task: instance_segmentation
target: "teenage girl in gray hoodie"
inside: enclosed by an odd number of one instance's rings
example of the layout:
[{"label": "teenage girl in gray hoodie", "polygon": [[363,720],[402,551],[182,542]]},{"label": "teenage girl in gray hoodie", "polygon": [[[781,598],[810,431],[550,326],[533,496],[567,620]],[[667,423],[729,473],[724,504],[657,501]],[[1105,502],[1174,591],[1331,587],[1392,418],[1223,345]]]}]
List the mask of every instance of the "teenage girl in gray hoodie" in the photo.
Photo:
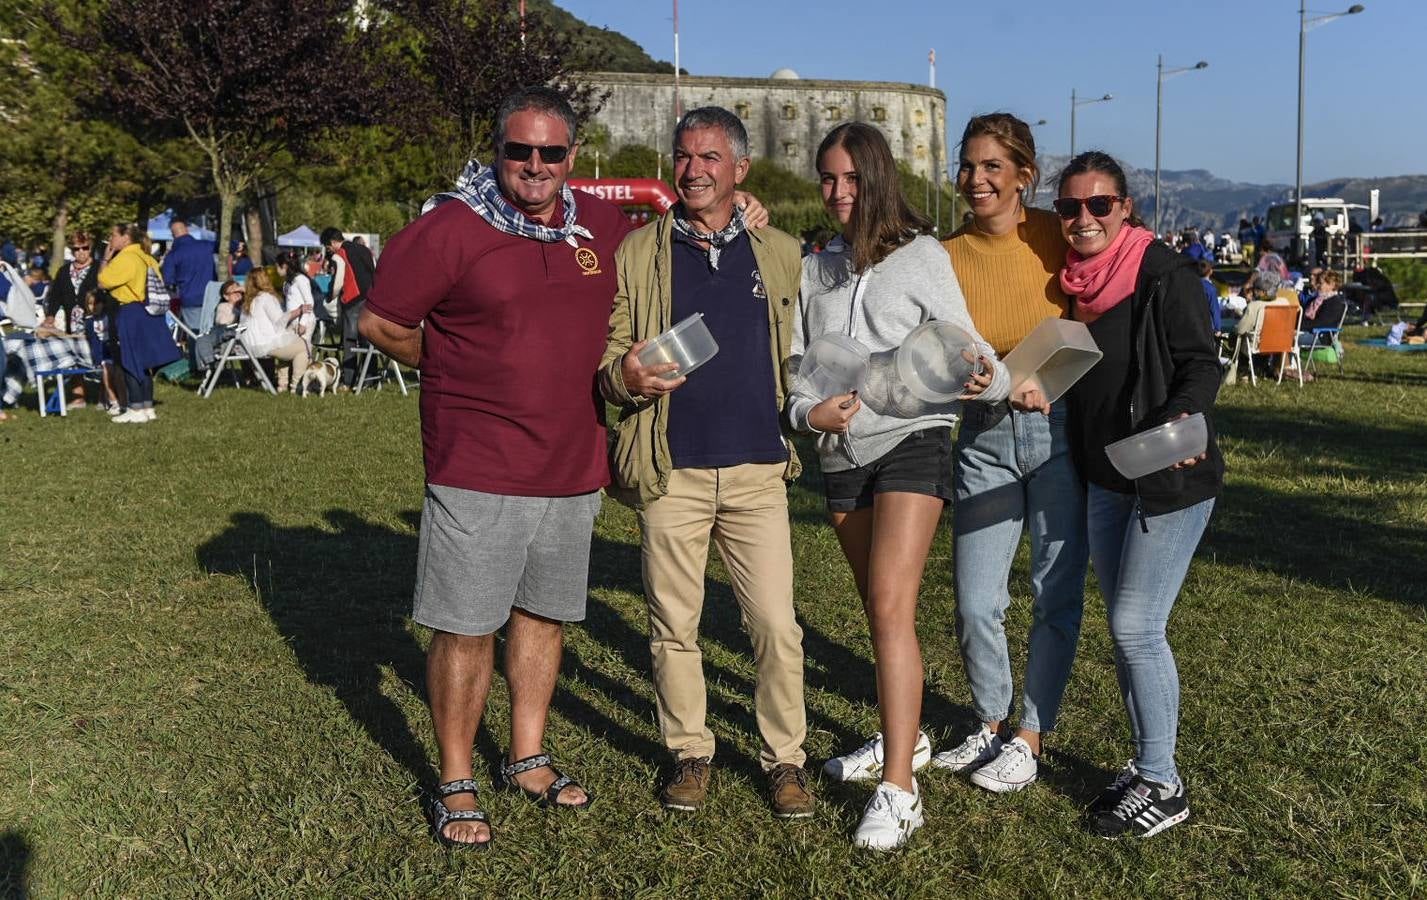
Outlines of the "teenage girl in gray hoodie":
[{"label": "teenage girl in gray hoodie", "polygon": [[842,236],[821,253],[805,258],[801,300],[793,336],[794,365],[815,338],[830,332],[853,336],[873,353],[873,368],[862,398],[853,392],[822,399],[795,388],[786,410],[795,429],[815,432],[831,520],[851,568],[868,617],[874,650],[882,731],[858,751],[829,762],[826,773],[838,779],[880,781],[853,838],[857,846],[887,850],[899,848],[923,822],[920,794],[912,772],[930,758],[930,744],[918,728],[924,674],[915,629],[915,613],[922,572],[943,507],[951,498],[951,433],[961,402],[933,405],[912,399],[892,375],[892,354],[911,330],[930,319],[951,322],[971,335],[984,373],[971,377],[960,400],[998,401],[1008,396],[1009,374],[974,328],[946,252],[931,234],[931,224],[902,197],[892,153],[879,129],[857,122],[840,125],[823,140],[817,156],[823,199],[830,213],[844,226]]}]

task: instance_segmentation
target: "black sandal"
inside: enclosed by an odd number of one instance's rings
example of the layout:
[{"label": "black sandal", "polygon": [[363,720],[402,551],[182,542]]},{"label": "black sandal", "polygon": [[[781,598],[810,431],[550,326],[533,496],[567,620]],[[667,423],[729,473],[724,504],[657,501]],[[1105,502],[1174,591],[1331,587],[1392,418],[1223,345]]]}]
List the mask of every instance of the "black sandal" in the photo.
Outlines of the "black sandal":
[{"label": "black sandal", "polygon": [[477,842],[458,841],[445,835],[444,828],[451,823],[462,821],[471,821],[483,823],[489,827],[489,819],[486,813],[480,810],[451,810],[444,804],[444,799],[458,794],[470,794],[473,798],[477,796],[477,783],[472,779],[460,779],[436,786],[430,801],[430,813],[435,839],[443,846],[449,849],[465,849],[488,850],[493,840],[493,833],[489,840]]},{"label": "black sandal", "polygon": [[[589,807],[594,801],[594,795],[569,776],[564,774],[554,767],[550,754],[541,753],[507,764],[503,764],[500,769],[500,780],[502,788],[519,790],[525,797],[542,808],[581,809]],[[515,778],[518,774],[544,767],[550,768],[557,777],[544,792],[530,791],[521,786]],[[586,793],[586,801],[578,804],[565,804],[557,802],[559,794],[568,787],[576,787]]]}]

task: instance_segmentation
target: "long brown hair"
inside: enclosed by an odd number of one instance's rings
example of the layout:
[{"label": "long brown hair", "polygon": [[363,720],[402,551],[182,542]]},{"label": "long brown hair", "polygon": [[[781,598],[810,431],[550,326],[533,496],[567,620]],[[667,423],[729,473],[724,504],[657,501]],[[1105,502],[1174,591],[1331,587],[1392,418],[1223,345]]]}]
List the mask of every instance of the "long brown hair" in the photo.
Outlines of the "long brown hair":
[{"label": "long brown hair", "polygon": [[821,142],[816,157],[820,171],[824,154],[834,147],[841,147],[849,154],[857,174],[857,195],[848,225],[853,239],[852,256],[853,270],[858,273],[865,272],[919,234],[930,234],[934,230],[931,221],[911,206],[902,192],[896,163],[886,139],[876,127],[855,121],[836,126]]},{"label": "long brown hair", "polygon": [[243,312],[249,312],[256,297],[262,293],[268,293],[276,296],[274,286],[266,270],[262,268],[254,268],[247,274],[244,287],[245,291],[242,306]]}]

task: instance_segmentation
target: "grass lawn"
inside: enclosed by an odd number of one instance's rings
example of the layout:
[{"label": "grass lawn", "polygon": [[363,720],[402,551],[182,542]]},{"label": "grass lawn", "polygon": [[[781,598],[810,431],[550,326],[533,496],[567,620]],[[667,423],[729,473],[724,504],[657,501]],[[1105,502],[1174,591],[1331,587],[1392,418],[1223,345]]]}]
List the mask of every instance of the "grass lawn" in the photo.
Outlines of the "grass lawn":
[{"label": "grass lawn", "polygon": [[[820,784],[817,817],[788,825],[769,816],[756,763],[751,659],[724,572],[712,568],[703,629],[711,718],[721,744],[710,805],[696,815],[666,816],[654,798],[664,756],[655,723],[634,514],[607,500],[594,537],[588,621],[571,629],[547,742],[561,764],[599,796],[586,814],[545,814],[514,795],[483,793],[499,842],[489,854],[448,854],[431,841],[418,796],[434,779],[435,750],[422,693],[425,633],[408,622],[422,481],[416,401],[392,391],[311,401],[223,388],[210,401],[161,385],[157,423],[119,428],[91,409],[57,421],[26,412],[0,426],[4,489],[0,600],[0,896],[568,896],[1337,895],[1427,894],[1427,678],[1427,355],[1352,348],[1345,377],[1330,368],[1315,384],[1225,388],[1217,412],[1229,482],[1170,624],[1184,688],[1179,763],[1190,789],[1193,818],[1149,842],[1104,842],[1083,832],[1078,812],[1131,753],[1100,598],[1092,577],[1079,658],[1037,785],[1017,795],[993,796],[940,771],[922,775],[929,824],[900,855],[855,853],[848,843],[869,789]],[[869,637],[846,566],[821,513],[818,479],[812,473],[792,489],[798,604],[806,635],[810,768],[858,743],[877,726]],[[941,530],[922,592],[921,632],[927,669],[924,722],[938,745],[974,724],[954,638],[949,534]],[[476,747],[483,782],[505,743],[508,710],[500,680]],[[1019,672],[1030,610],[1024,549],[1016,562],[1007,627]]]}]

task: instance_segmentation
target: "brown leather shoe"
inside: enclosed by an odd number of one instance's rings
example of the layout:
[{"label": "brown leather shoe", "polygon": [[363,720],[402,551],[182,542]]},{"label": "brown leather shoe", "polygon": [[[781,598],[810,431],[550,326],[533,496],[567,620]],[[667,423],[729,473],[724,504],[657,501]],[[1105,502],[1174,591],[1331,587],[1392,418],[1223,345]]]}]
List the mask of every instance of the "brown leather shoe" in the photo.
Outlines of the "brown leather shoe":
[{"label": "brown leather shoe", "polygon": [[693,811],[698,809],[706,799],[711,767],[710,759],[706,757],[693,757],[678,760],[673,772],[662,788],[661,801],[664,807],[668,809],[684,811]]},{"label": "brown leather shoe", "polygon": [[803,818],[812,816],[815,804],[815,800],[808,785],[808,774],[803,768],[790,764],[779,764],[768,772],[768,780],[771,806],[775,816],[779,818]]}]

